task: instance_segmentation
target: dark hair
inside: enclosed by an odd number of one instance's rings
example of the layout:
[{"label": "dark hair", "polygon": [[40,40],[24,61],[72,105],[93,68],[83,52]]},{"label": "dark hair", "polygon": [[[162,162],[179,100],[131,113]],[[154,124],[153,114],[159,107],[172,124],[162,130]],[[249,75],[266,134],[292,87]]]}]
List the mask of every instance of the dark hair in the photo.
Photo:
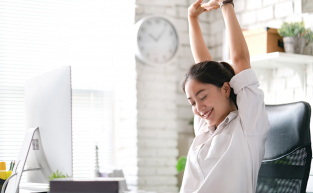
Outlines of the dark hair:
[{"label": "dark hair", "polygon": [[[226,82],[230,82],[231,78],[235,75],[234,68],[233,70],[232,66],[225,62],[208,61],[205,61],[198,63],[191,66],[188,71],[182,82],[182,88],[185,93],[185,85],[188,79],[193,79],[197,81],[202,83],[211,84],[217,86],[218,88],[222,88],[223,84]],[[234,103],[237,109],[238,109],[237,103],[236,100],[236,96],[233,90],[233,88],[231,88],[230,97]]]}]

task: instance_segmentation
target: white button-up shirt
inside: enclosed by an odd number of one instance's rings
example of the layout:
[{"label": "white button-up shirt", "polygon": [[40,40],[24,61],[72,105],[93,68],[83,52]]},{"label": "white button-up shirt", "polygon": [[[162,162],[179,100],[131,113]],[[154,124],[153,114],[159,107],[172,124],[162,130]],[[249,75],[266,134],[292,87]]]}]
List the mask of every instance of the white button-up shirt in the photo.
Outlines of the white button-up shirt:
[{"label": "white button-up shirt", "polygon": [[221,122],[215,130],[215,126],[209,127],[204,120],[195,115],[194,126],[196,135],[189,150],[181,189],[180,193],[254,193],[256,188],[258,173],[264,154],[264,146],[269,131],[270,125],[265,108],[263,91],[259,87],[259,83],[255,73],[251,68],[242,71],[236,75],[231,79],[230,84],[237,96],[237,100],[238,110],[230,112],[226,118]]}]

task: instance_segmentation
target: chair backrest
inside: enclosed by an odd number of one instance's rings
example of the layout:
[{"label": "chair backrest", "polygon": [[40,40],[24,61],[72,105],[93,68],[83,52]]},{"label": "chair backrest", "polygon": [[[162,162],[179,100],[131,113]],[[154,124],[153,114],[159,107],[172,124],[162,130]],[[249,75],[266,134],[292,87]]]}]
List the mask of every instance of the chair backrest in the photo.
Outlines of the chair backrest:
[{"label": "chair backrest", "polygon": [[265,145],[265,155],[258,175],[258,179],[256,193],[267,193],[271,192],[276,193],[305,193],[310,170],[312,156],[310,132],[310,124],[311,108],[308,102],[297,102],[293,103],[278,105],[266,105],[266,111],[267,111],[270,123],[270,130]]}]

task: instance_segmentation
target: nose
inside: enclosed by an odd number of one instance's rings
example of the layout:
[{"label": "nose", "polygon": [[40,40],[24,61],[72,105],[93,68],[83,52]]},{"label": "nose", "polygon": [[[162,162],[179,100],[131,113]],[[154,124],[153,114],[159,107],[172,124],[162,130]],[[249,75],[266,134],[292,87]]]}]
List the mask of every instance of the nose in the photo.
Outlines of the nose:
[{"label": "nose", "polygon": [[199,114],[201,114],[201,111],[202,113],[205,108],[205,104],[204,106],[201,102],[197,102],[199,103],[196,103],[196,108]]}]

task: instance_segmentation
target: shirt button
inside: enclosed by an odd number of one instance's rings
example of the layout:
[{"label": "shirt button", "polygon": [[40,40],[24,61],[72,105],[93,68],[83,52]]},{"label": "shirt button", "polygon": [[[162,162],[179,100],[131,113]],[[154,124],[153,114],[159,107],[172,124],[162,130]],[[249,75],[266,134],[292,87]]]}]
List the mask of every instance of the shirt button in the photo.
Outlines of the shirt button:
[{"label": "shirt button", "polygon": [[197,167],[198,171],[200,171],[200,167],[198,165]]},{"label": "shirt button", "polygon": [[197,189],[201,188],[200,187],[200,185],[198,185]]}]

